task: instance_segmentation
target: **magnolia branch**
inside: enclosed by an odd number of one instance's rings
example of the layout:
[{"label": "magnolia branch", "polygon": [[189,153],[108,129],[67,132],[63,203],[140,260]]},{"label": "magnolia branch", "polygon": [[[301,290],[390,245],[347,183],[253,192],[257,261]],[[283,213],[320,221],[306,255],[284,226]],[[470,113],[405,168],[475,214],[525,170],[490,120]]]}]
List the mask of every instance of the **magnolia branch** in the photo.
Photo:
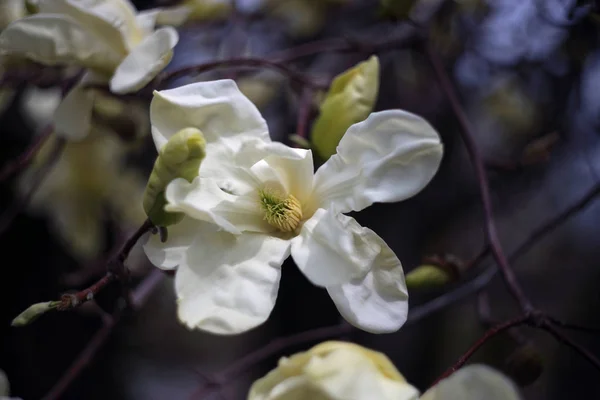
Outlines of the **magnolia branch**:
[{"label": "magnolia branch", "polygon": [[60,300],[60,304],[57,308],[58,311],[63,311],[78,307],[84,303],[91,300],[102,290],[112,282],[118,279],[125,280],[127,273],[124,263],[132,249],[141,237],[146,233],[150,231],[153,227],[152,223],[147,219],[124,243],[116,255],[107,262],[108,270],[106,274],[96,282],[89,287],[74,294],[64,294]]}]

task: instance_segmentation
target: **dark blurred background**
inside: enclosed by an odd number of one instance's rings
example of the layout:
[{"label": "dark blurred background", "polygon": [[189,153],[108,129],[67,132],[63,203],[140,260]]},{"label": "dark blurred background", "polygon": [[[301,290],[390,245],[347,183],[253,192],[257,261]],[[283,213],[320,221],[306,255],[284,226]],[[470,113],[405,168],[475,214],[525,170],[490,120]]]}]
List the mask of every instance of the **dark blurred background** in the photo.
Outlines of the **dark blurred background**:
[{"label": "dark blurred background", "polygon": [[[217,20],[193,21],[179,28],[180,41],[169,69],[220,59],[243,56],[264,57],[300,44],[331,37],[374,42],[407,29],[407,16],[416,20],[436,13],[429,26],[430,39],[460,91],[461,100],[476,131],[478,144],[493,167],[490,173],[496,216],[503,245],[509,251],[519,245],[534,229],[580,199],[600,178],[600,10],[593,1],[557,0],[442,0],[398,1],[384,12],[385,1],[237,0],[237,11]],[[102,276],[105,254],[143,219],[132,196],[141,190],[155,154],[146,122],[131,139],[131,126],[121,120],[116,136],[66,150],[56,172],[1,236],[0,252],[3,256],[0,366],[9,378],[13,394],[26,400],[42,398],[101,326],[103,310],[93,304],[68,313],[52,313],[21,329],[10,328],[10,320],[32,303],[54,299],[67,290],[83,288]],[[63,399],[188,399],[206,376],[221,370],[237,358],[281,336],[341,322],[326,292],[310,285],[289,259],[285,264],[276,308],[267,324],[239,337],[221,337],[189,331],[177,323],[172,278],[166,276],[139,312],[125,315],[91,363],[66,391]],[[356,215],[358,222],[375,230],[396,251],[407,272],[419,265],[425,255],[449,253],[468,261],[483,247],[483,219],[476,182],[453,115],[422,52],[409,48],[380,52],[381,74],[377,109],[402,108],[423,115],[440,131],[446,154],[437,177],[421,194],[403,203],[374,206]],[[594,202],[542,240],[512,266],[535,305],[562,320],[600,327],[600,264],[600,206]],[[477,312],[477,296],[470,296],[391,335],[374,335],[357,332],[344,337],[388,354],[410,383],[424,390],[485,331]],[[543,373],[523,389],[526,399],[600,398],[598,371],[545,333],[524,328],[517,331],[531,350],[542,357]],[[235,77],[243,91],[260,107],[276,140],[286,141],[295,130],[300,89],[283,77],[270,72],[220,70],[178,82]],[[42,129],[55,94],[22,85],[16,89],[0,119],[0,155],[3,164],[19,155]],[[329,78],[368,58],[369,54],[324,53],[292,64],[314,77]],[[472,358],[514,374],[508,359],[524,347],[506,335],[490,342]],[[497,276],[486,289],[492,318],[500,322],[519,312]],[[558,139],[546,158],[521,168],[495,168],[517,163],[528,145],[549,135]],[[411,309],[463,284],[492,266],[491,259],[444,288],[411,292]],[[224,388],[225,399],[243,399],[251,382],[273,367],[281,353]],[[2,210],[9,210],[27,185],[27,173],[0,186]],[[137,247],[128,262],[136,283],[152,268]],[[600,356],[600,337],[572,332],[572,337]],[[126,108],[138,107],[143,120],[148,103],[127,99]],[[139,10],[174,2],[135,1]],[[111,310],[114,290],[98,301],[105,310]],[[131,175],[131,184],[115,183],[105,177]],[[95,181],[95,186],[79,190],[78,179]],[[310,346],[286,349],[287,355]],[[70,175],[79,170],[83,177]]]}]

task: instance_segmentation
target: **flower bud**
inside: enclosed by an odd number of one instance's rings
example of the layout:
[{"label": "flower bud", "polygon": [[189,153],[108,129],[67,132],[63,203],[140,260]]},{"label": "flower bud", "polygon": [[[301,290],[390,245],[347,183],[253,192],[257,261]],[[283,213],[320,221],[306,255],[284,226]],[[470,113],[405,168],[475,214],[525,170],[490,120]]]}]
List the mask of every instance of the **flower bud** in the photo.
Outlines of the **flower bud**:
[{"label": "flower bud", "polygon": [[408,289],[419,289],[437,287],[445,285],[453,280],[453,275],[445,268],[435,265],[424,264],[418,267],[408,273],[405,278]]},{"label": "flower bud", "polygon": [[537,348],[530,344],[526,344],[516,349],[505,361],[505,371],[520,387],[525,387],[534,383],[541,375],[544,368],[542,355],[540,353]]},{"label": "flower bud", "polygon": [[173,135],[160,151],[148,181],[143,198],[143,204],[144,210],[153,224],[157,226],[166,226],[178,223],[184,216],[180,213],[171,213],[164,210],[165,203],[164,190],[171,181],[178,178],[183,178],[190,182],[199,174],[200,165],[205,155],[206,142],[201,131],[195,128],[186,128]]},{"label": "flower bud", "polygon": [[60,303],[55,301],[51,301],[49,302],[43,302],[34,304],[29,307],[15,318],[12,321],[11,325],[15,327],[19,327],[24,326],[29,324],[46,312],[55,308]]},{"label": "flower bud", "polygon": [[331,155],[335,154],[337,146],[346,131],[350,126],[367,118],[372,111],[377,97],[379,86],[379,61],[377,56],[372,56],[366,61],[361,63],[339,75],[335,78],[320,108],[320,113],[313,125],[311,133],[311,141],[316,152],[323,160],[327,160]]}]

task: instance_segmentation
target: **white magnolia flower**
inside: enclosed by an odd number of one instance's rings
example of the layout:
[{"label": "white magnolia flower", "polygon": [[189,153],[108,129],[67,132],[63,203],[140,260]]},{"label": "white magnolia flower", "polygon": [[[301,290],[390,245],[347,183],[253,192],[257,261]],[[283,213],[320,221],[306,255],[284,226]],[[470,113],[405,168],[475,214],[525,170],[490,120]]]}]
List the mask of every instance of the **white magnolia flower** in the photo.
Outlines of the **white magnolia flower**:
[{"label": "white magnolia flower", "polygon": [[379,236],[342,213],[361,210],[376,202],[396,202],[415,195],[429,182],[437,170],[442,156],[442,146],[437,133],[425,120],[407,112],[396,110],[375,113],[362,122],[351,126],[340,142],[337,152],[315,174],[311,150],[294,149],[270,140],[267,125],[254,105],[242,94],[231,79],[193,84],[156,93],[150,109],[153,138],[159,150],[173,134],[187,127],[199,128],[207,139],[206,157],[201,166],[199,176],[191,183],[183,179],[173,180],[166,189],[167,211],[184,213],[187,217],[179,224],[169,228],[169,239],[164,245],[153,235],[145,246],[146,253],[155,266],[166,269],[178,267],[175,283],[179,302],[178,313],[180,320],[189,327],[221,334],[234,334],[256,327],[268,318],[276,299],[283,261],[291,254],[298,267],[314,285],[326,288],[343,317],[356,326],[374,333],[391,332],[399,329],[406,320],[408,296],[402,266],[395,254]]},{"label": "white magnolia flower", "polygon": [[513,383],[500,373],[484,365],[470,365],[458,371],[429,390],[420,398],[418,390],[406,381],[402,375],[385,355],[351,343],[330,341],[320,344],[305,352],[280,359],[277,367],[252,385],[247,400],[256,400],[411,400],[519,400],[520,396]]},{"label": "white magnolia flower", "polygon": [[46,65],[72,65],[84,68],[88,71],[82,82],[69,93],[55,114],[57,132],[71,138],[79,139],[88,133],[94,98],[93,91],[83,89],[85,85],[109,83],[111,91],[119,94],[137,91],[153,79],[169,62],[173,54],[172,50],[179,38],[175,28],[165,27],[155,30],[157,12],[153,11],[138,13],[128,0],[41,0],[37,3],[39,13],[21,19],[10,24],[0,35],[0,51],[10,56],[21,56]]}]

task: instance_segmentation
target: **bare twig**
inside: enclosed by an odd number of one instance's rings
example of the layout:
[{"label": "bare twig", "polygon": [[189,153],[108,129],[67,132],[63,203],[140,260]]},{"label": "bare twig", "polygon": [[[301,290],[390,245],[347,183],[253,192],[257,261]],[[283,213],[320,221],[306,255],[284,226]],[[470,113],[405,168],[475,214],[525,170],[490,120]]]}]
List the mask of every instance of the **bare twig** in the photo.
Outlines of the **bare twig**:
[{"label": "bare twig", "polygon": [[427,47],[427,53],[431,64],[442,89],[446,96],[461,127],[461,135],[473,164],[476,174],[483,206],[485,218],[485,232],[492,253],[507,287],[524,312],[530,312],[534,309],[530,301],[525,295],[510,266],[499,239],[494,219],[489,184],[486,171],[480,151],[476,144],[472,127],[461,105],[453,85],[448,77],[441,60],[431,47]]},{"label": "bare twig", "polygon": [[0,234],[3,234],[8,228],[13,221],[21,212],[31,199],[32,197],[54,165],[59,159],[61,154],[64,149],[65,143],[64,139],[59,139],[54,144],[54,146],[47,160],[39,168],[34,175],[29,189],[23,197],[17,197],[9,208],[5,210],[0,219]]},{"label": "bare twig", "polygon": [[315,88],[326,88],[329,83],[320,83],[300,72],[290,67],[283,63],[259,58],[233,58],[235,59],[221,60],[181,68],[158,76],[154,83],[154,88],[160,88],[168,82],[181,77],[194,74],[198,74],[219,68],[230,67],[238,69],[246,67],[259,68],[266,68],[273,69],[282,73],[291,79],[303,85]]},{"label": "bare twig", "polygon": [[525,315],[512,320],[507,321],[491,328],[479,339],[458,359],[456,363],[442,374],[433,384],[433,386],[443,379],[449,376],[464,365],[472,355],[490,339],[495,336],[507,330],[507,329],[521,325],[529,321],[530,317]]},{"label": "bare twig", "polygon": [[21,172],[27,167],[36,154],[53,132],[53,125],[48,125],[43,130],[41,134],[37,136],[28,148],[20,155],[15,159],[7,163],[0,172],[0,182],[4,181]]},{"label": "bare twig", "polygon": [[[103,319],[103,326],[98,330],[58,381],[43,398],[43,400],[52,400],[60,398],[71,384],[92,361],[98,351],[110,336],[125,311],[125,307],[120,307],[111,315],[106,315]],[[134,300],[133,304],[136,309],[141,308],[149,296],[165,276],[157,269],[153,269],[136,288],[132,294]]]},{"label": "bare twig", "polygon": [[578,353],[597,369],[600,370],[600,360],[588,350],[576,342],[571,339],[563,333],[556,329],[554,325],[546,320],[541,326],[541,328],[547,331],[559,341]]}]

